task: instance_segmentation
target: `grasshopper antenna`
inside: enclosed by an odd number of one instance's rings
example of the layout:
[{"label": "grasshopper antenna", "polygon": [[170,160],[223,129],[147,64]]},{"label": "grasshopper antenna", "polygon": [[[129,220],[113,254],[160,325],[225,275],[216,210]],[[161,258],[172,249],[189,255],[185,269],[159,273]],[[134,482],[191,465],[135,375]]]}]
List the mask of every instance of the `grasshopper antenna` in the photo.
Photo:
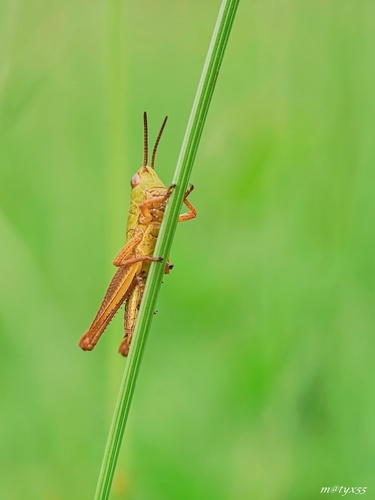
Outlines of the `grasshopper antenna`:
[{"label": "grasshopper antenna", "polygon": [[166,116],[163,122],[160,130],[155,143],[153,150],[151,164],[151,168],[155,169],[154,168],[154,165],[157,148],[159,143],[165,126],[168,118],[168,116]]},{"label": "grasshopper antenna", "polygon": [[148,158],[148,129],[147,114],[145,111],[143,115],[144,129],[144,152],[143,163],[143,167],[147,166]]}]

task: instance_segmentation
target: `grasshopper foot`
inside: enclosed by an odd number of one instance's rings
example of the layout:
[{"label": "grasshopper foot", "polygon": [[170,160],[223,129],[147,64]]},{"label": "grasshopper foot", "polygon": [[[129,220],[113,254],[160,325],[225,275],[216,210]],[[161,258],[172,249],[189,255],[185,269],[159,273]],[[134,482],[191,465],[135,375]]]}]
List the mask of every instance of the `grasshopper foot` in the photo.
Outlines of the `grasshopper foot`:
[{"label": "grasshopper foot", "polygon": [[168,262],[167,263],[165,267],[164,274],[169,274],[172,269],[173,269],[174,265]]},{"label": "grasshopper foot", "polygon": [[185,200],[194,189],[194,185],[190,183],[189,188],[185,193],[184,196],[184,198]]}]

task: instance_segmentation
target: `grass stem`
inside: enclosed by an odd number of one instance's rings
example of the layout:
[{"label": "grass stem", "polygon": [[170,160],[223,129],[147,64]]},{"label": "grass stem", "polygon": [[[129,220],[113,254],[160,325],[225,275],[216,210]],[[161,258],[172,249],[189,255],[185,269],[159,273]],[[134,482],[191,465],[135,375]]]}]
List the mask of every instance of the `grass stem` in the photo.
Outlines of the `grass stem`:
[{"label": "grass stem", "polygon": [[[240,0],[223,0],[213,34],[193,105],[179,156],[173,181],[176,185],[172,195],[168,202],[154,254],[161,255],[166,259],[170,252],[184,193],[187,187],[201,136],[219,71],[238,5]],[[150,269],[127,362],[124,373],[103,459],[95,496],[95,500],[108,500],[119,453],[139,368],[144,350],[163,276],[164,265],[153,263]]]}]

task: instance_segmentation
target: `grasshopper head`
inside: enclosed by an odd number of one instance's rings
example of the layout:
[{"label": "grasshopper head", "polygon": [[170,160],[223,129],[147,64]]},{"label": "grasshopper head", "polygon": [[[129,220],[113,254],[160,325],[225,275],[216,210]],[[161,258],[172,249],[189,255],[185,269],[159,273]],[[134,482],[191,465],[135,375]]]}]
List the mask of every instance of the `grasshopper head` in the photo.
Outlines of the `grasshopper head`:
[{"label": "grasshopper head", "polygon": [[159,178],[154,169],[148,166],[143,166],[132,176],[131,183],[132,193],[136,196],[138,192],[143,193],[147,190],[154,188],[160,188],[164,187],[163,183]]},{"label": "grasshopper head", "polygon": [[147,114],[145,111],[143,116],[144,122],[144,152],[143,165],[133,176],[131,180],[132,194],[136,196],[140,192],[144,192],[148,189],[154,188],[165,187],[154,170],[154,165],[157,148],[168,117],[165,117],[155,143],[153,150],[151,162],[151,166],[147,166],[148,160],[148,131]]}]

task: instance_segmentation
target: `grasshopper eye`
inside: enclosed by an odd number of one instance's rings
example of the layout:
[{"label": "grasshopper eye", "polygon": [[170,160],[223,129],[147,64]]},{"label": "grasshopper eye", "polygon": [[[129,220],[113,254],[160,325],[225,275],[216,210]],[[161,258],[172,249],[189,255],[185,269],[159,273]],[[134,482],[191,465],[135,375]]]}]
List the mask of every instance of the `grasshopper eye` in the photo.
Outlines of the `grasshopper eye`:
[{"label": "grasshopper eye", "polygon": [[140,177],[137,173],[135,174],[134,174],[131,180],[131,187],[134,188],[140,183]]}]

